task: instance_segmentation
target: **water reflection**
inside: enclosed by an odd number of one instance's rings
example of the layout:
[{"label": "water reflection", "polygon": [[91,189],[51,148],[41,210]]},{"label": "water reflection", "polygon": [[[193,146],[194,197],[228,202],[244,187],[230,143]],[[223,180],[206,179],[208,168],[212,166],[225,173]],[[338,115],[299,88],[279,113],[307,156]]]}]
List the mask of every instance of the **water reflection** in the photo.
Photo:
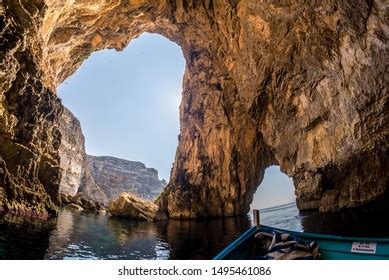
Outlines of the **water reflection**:
[{"label": "water reflection", "polygon": [[204,221],[168,221],[151,223],[131,221],[130,220],[113,218],[106,215],[99,215],[75,212],[64,208],[58,215],[56,228],[52,233],[49,241],[50,245],[44,257],[48,259],[210,259],[248,227],[250,223],[248,217],[225,219],[219,219]]},{"label": "water reflection", "polygon": [[113,244],[115,248],[109,258],[122,259],[169,259],[170,254],[168,245],[165,240],[159,237],[159,232],[157,224],[153,223],[132,221],[110,217],[107,220],[107,227],[109,228],[115,239],[114,244]]},{"label": "water reflection", "polygon": [[2,214],[0,217],[0,259],[43,259],[50,242],[49,241],[50,236],[56,225],[55,221],[46,221],[31,219],[25,217],[23,218],[19,216],[8,214]]},{"label": "water reflection", "polygon": [[119,220],[110,218],[106,215],[97,215],[90,213],[79,213],[64,208],[59,214],[57,221],[57,227],[50,237],[50,246],[44,258],[53,259],[154,259],[158,257],[153,248],[156,246],[156,235],[157,231],[152,223],[140,223],[123,220]]},{"label": "water reflection", "polygon": [[386,200],[380,200],[362,207],[354,209],[347,209],[336,213],[300,212],[301,221],[304,231],[309,232],[332,234],[344,236],[365,237],[389,237],[389,221],[385,218],[389,210],[389,206]]},{"label": "water reflection", "polygon": [[[55,219],[48,221],[31,220],[7,214],[0,216],[0,258],[5,259],[210,259],[250,226],[251,222],[248,217],[209,220],[205,221],[169,221],[152,223],[131,221],[124,219],[113,218],[106,215],[98,215],[65,209],[60,211],[59,216]],[[295,204],[289,204],[261,211],[261,224],[292,230],[353,236],[389,237],[389,223],[383,218],[388,211],[389,206],[385,205],[356,209],[330,214],[322,214],[314,212],[299,213]]]},{"label": "water reflection", "polygon": [[161,238],[164,238],[169,245],[170,249],[171,259],[210,259],[218,253],[223,248],[249,227],[250,223],[249,219],[247,217],[220,219],[216,219],[204,221],[169,221],[165,223],[165,227],[161,226],[157,227],[161,230],[165,229],[165,232],[161,231]]}]

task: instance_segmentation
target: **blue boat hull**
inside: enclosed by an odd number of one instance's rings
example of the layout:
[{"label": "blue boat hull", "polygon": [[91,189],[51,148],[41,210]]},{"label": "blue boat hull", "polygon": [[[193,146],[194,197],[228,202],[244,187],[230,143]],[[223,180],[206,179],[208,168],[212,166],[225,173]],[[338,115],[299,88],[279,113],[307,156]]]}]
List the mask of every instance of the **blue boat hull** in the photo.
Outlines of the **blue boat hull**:
[{"label": "blue boat hull", "polygon": [[276,231],[290,234],[299,238],[303,241],[309,243],[313,241],[317,242],[319,246],[321,255],[321,259],[334,260],[389,260],[389,238],[359,238],[345,237],[329,235],[289,231],[261,225],[261,228],[253,227],[250,228],[237,239],[225,248],[225,249],[213,258],[216,260],[234,260],[251,259],[251,255],[254,236],[258,231],[271,232]]}]

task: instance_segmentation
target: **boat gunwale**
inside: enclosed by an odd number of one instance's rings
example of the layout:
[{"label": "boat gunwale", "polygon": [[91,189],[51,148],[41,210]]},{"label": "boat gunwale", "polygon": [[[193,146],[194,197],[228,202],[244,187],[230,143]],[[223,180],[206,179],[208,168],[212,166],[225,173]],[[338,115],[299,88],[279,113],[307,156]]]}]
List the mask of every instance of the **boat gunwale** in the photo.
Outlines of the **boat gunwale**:
[{"label": "boat gunwale", "polygon": [[367,238],[361,237],[356,237],[342,236],[336,235],[324,234],[305,232],[299,232],[290,230],[286,230],[274,227],[267,226],[263,225],[256,229],[260,231],[262,228],[270,230],[274,230],[294,235],[305,238],[312,239],[317,239],[334,240],[341,241],[362,242],[376,242],[389,243],[389,238],[381,238],[365,237]]}]

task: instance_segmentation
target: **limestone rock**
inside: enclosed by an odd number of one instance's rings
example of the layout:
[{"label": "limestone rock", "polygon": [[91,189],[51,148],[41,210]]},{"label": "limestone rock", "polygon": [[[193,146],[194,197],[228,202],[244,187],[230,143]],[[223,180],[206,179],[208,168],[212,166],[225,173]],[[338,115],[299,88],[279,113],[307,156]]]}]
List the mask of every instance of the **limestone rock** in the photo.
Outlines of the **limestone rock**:
[{"label": "limestone rock", "polygon": [[[91,174],[87,160],[85,160],[84,171],[84,172],[83,176],[81,180],[81,184],[78,190],[79,193],[83,193],[86,197],[97,202],[101,203],[106,206],[107,206],[109,200],[107,196],[104,192],[100,187],[95,181]],[[87,156],[86,153],[85,156]]]},{"label": "limestone rock", "polygon": [[118,158],[106,156],[94,156],[88,155],[87,157],[88,167],[95,182],[103,191],[107,196],[109,200],[116,198],[119,195],[124,192],[132,193],[140,198],[153,201],[159,196],[166,185],[165,180],[159,180],[157,170],[152,168],[148,168],[141,162],[130,161]]},{"label": "limestone rock", "polygon": [[109,211],[113,216],[117,216],[124,217],[136,220],[147,221],[153,221],[157,214],[158,210],[158,206],[150,201],[144,200],[138,197],[133,194],[127,193],[121,193],[117,198],[110,202],[109,207]]},{"label": "limestone rock", "polygon": [[[97,213],[101,213],[105,212],[105,205],[101,202],[96,201],[91,199],[83,193],[78,192],[75,196],[74,196],[61,193],[61,199],[62,205],[66,207],[77,208],[82,211],[83,210],[89,211]],[[76,207],[73,205],[76,205],[80,207]]]},{"label": "limestone rock", "polygon": [[109,48],[121,49],[143,32],[159,33],[180,45],[187,63],[180,109],[181,128],[176,156],[169,183],[159,201],[160,209],[171,218],[190,218],[232,216],[246,213],[267,166],[278,164],[294,181],[299,209],[318,209],[328,211],[357,206],[378,199],[388,192],[389,164],[388,156],[389,136],[388,103],[389,55],[388,0],[293,1],[257,0],[218,1],[214,0],[185,1],[145,0],[140,1],[42,0],[19,1],[3,0],[0,6],[1,27],[0,78],[0,154],[2,158],[0,192],[1,203],[7,210],[18,209],[39,213],[55,212],[61,175],[60,160],[58,153],[61,137],[58,127],[59,116],[63,108],[55,93],[56,86],[72,74],[93,51]]},{"label": "limestone rock", "polygon": [[81,125],[77,118],[65,107],[61,116],[60,126],[61,136],[62,134],[61,144],[59,148],[60,158],[60,166],[62,170],[59,192],[65,194],[73,196],[76,195],[81,184],[81,181],[85,171],[85,140],[81,130]]},{"label": "limestone rock", "polygon": [[30,216],[41,217],[46,217],[50,214],[55,215],[59,201],[58,193],[60,178],[58,147],[61,140],[61,136],[56,122],[62,110],[61,102],[43,83],[41,79],[42,39],[37,35],[42,24],[45,4],[41,1],[32,1],[20,3],[13,1],[1,1],[0,7],[0,137],[0,205],[4,210]]},{"label": "limestone rock", "polygon": [[92,200],[103,204],[104,205],[108,205],[108,199],[106,195],[94,181],[91,175],[87,162],[87,156],[85,150],[85,141],[79,120],[65,106],[59,120],[59,129],[62,135],[61,142],[59,147],[60,165],[62,173],[59,189],[60,194],[74,196],[80,192],[81,192],[86,199]]},{"label": "limestone rock", "polygon": [[78,211],[82,211],[84,210],[80,205],[73,203],[68,204],[66,207],[68,207],[74,209]]}]

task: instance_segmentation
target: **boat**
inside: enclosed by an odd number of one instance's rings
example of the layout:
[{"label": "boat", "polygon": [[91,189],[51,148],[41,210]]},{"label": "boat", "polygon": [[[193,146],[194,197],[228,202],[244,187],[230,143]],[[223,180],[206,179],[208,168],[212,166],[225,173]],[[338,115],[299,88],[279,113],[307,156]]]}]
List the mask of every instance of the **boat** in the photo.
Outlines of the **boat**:
[{"label": "boat", "polygon": [[272,232],[286,233],[297,238],[302,241],[308,244],[314,241],[319,245],[320,259],[329,260],[389,260],[389,238],[360,238],[321,234],[302,232],[291,231],[263,225],[259,225],[259,213],[254,212],[254,221],[256,225],[251,227],[225,248],[217,255],[212,259],[217,260],[245,260],[252,259],[253,246],[255,235],[260,232],[274,233]]}]

